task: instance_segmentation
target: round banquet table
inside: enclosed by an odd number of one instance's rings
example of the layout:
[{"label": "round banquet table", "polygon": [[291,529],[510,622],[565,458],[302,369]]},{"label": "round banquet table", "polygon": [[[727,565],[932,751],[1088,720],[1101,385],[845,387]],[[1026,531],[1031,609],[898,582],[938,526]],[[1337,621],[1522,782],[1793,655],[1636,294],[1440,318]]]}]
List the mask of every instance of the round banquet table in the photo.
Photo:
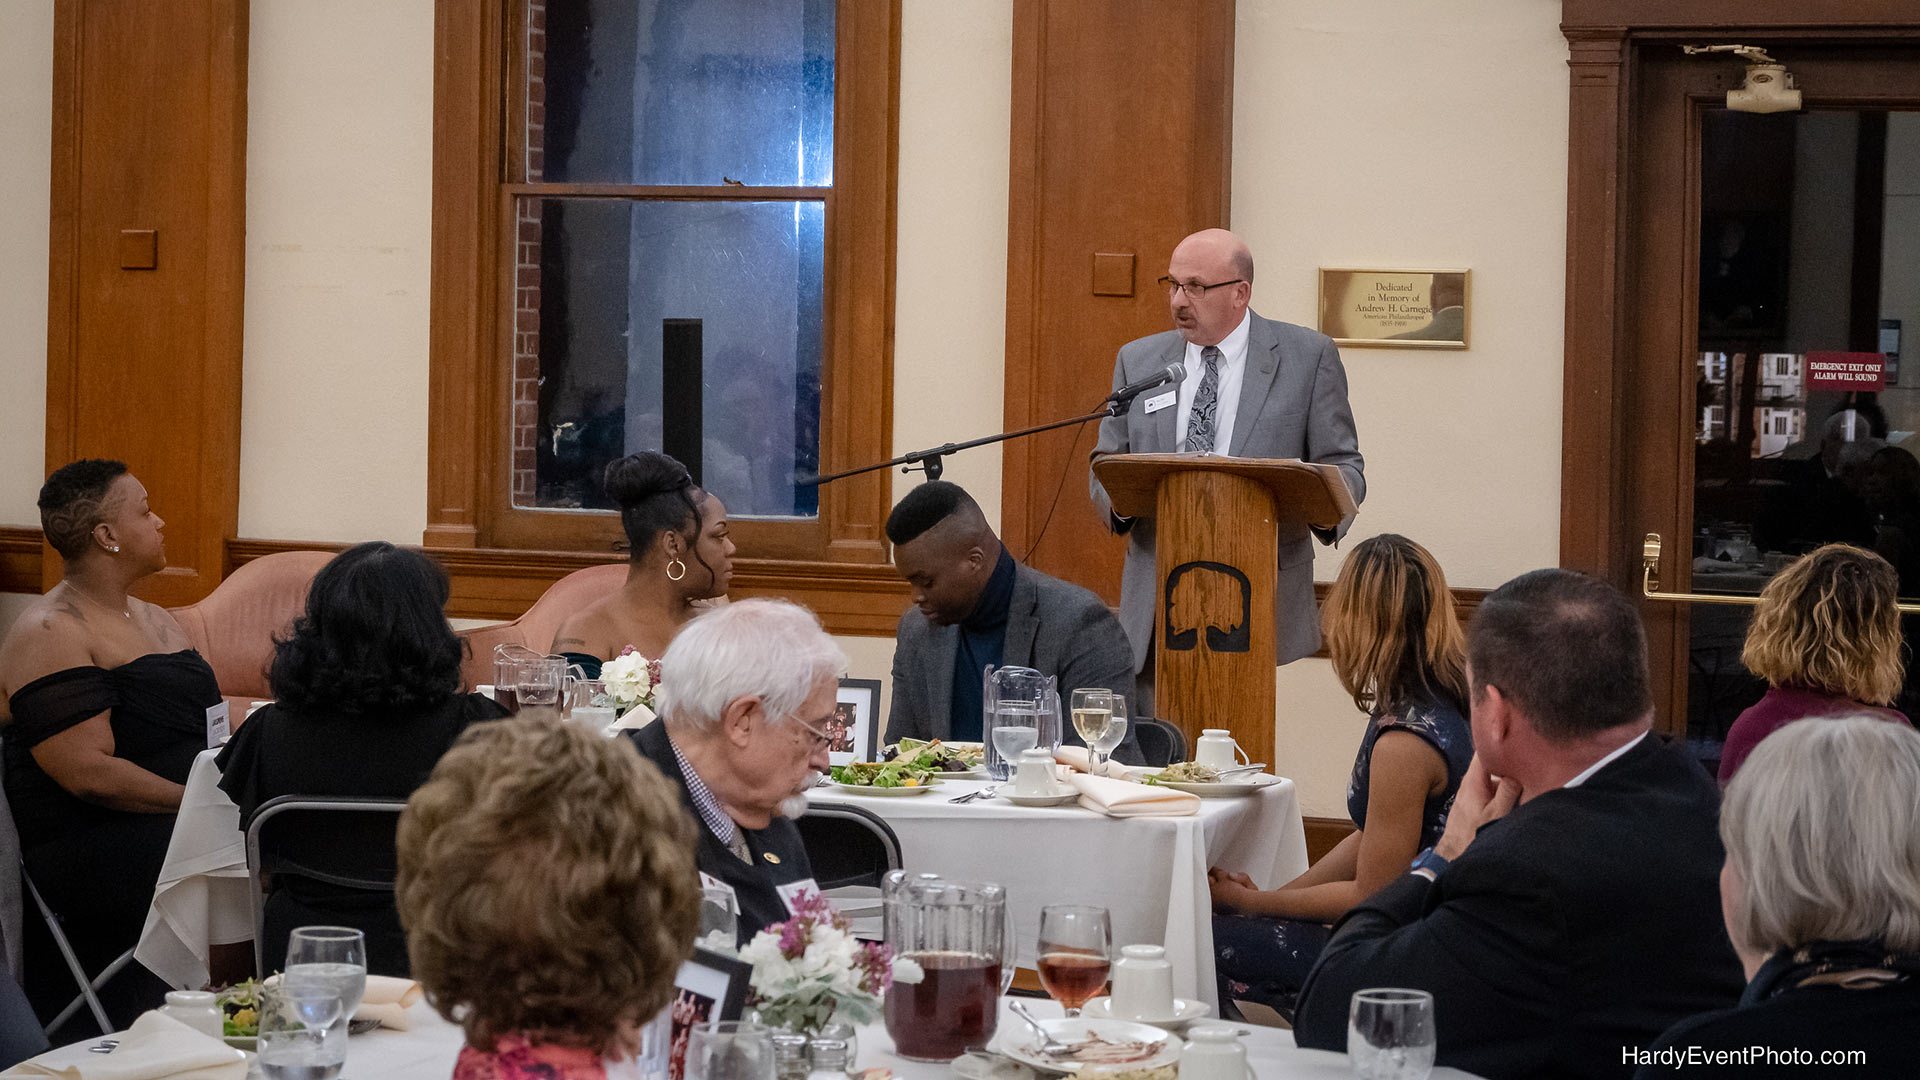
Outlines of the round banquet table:
[{"label": "round banquet table", "polygon": [[[383,1029],[351,1038],[342,1080],[447,1080],[463,1041],[461,1031],[422,1003],[409,1010],[413,1028],[404,1032]],[[1254,1075],[1262,1080],[1350,1080],[1352,1071],[1346,1054],[1296,1048],[1291,1030],[1242,1025]],[[900,1080],[938,1080],[955,1075],[948,1065],[908,1061],[896,1056],[884,1026],[877,1024],[860,1028],[857,1068],[890,1068]],[[97,1041],[91,1039],[43,1054],[36,1062],[51,1065],[87,1058],[86,1047]],[[1051,1001],[1027,1000],[1028,1008],[1041,1018],[1059,1017],[1061,1009]],[[1475,1080],[1472,1074],[1449,1068],[1435,1068],[1431,1075],[1436,1080]],[[1023,1030],[1021,1022],[1007,1010],[1003,999],[1000,1018],[1001,1032]]]}]

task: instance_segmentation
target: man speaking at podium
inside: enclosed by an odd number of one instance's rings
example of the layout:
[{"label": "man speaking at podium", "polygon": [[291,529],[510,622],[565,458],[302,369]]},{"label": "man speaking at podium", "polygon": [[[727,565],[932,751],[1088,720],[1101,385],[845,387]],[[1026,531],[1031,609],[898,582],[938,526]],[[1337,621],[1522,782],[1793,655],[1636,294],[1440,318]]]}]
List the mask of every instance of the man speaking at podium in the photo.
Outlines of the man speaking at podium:
[{"label": "man speaking at podium", "polygon": [[[1148,379],[1179,362],[1185,375],[1176,383],[1139,395],[1124,415],[1103,420],[1094,454],[1195,452],[1247,458],[1294,459],[1339,466],[1357,506],[1365,496],[1365,481],[1343,366],[1332,340],[1308,328],[1263,318],[1249,310],[1255,268],[1249,248],[1230,231],[1212,228],[1188,236],[1173,250],[1164,286],[1176,329],[1131,341],[1119,349],[1112,381],[1116,391]],[[1115,533],[1128,536],[1119,616],[1132,648],[1143,713],[1150,702],[1156,586],[1154,520],[1148,517],[1124,518],[1113,513],[1107,493],[1095,478],[1090,491]],[[1321,641],[1313,590],[1312,543],[1307,526],[1281,526],[1275,611],[1278,662],[1284,664],[1316,651]],[[1350,518],[1331,530],[1310,530],[1324,543],[1332,544],[1351,524]]]}]

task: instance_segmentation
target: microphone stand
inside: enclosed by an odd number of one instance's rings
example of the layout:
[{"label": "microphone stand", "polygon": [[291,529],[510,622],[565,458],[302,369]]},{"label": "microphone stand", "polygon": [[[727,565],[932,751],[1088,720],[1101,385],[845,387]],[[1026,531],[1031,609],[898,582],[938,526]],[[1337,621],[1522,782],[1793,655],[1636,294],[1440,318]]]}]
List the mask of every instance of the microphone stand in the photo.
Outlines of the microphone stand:
[{"label": "microphone stand", "polygon": [[1085,415],[1001,433],[958,443],[949,443],[929,449],[912,452],[887,461],[870,464],[832,474],[795,478],[795,484],[803,486],[814,486],[873,471],[900,466],[902,472],[923,471],[927,480],[939,480],[943,469],[943,458],[961,451],[1065,427],[1079,425],[1095,420],[1125,415],[1135,397],[1151,388],[1144,388],[1124,398],[1111,397],[1097,410]]}]

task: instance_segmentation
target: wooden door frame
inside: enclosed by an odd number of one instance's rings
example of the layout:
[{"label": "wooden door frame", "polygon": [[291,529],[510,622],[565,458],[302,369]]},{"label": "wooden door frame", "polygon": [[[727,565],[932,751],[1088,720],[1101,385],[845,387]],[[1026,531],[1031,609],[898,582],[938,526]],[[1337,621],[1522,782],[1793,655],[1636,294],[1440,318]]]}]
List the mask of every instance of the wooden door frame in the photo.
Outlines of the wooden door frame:
[{"label": "wooden door frame", "polygon": [[[1753,0],[1737,8],[1711,0],[1563,0],[1563,33],[1569,44],[1568,232],[1564,357],[1560,564],[1606,577],[1636,597],[1639,592],[1640,542],[1645,523],[1631,519],[1632,486],[1648,477],[1653,463],[1639,459],[1627,436],[1628,417],[1635,415],[1633,385],[1646,371],[1640,358],[1650,337],[1665,338],[1694,329],[1689,304],[1670,310],[1634,302],[1631,265],[1636,232],[1633,197],[1653,163],[1636,112],[1643,89],[1643,53],[1650,48],[1672,49],[1681,42],[1758,44],[1762,45],[1920,42],[1920,11],[1907,0],[1853,0],[1843,10],[1811,10],[1794,0]],[[1648,611],[1661,728],[1684,731],[1686,712],[1684,672],[1685,613]],[[1738,62],[1727,63],[1729,76],[1738,77]],[[1685,587],[1684,573],[1668,585]],[[1650,317],[1667,325],[1650,328]]]}]

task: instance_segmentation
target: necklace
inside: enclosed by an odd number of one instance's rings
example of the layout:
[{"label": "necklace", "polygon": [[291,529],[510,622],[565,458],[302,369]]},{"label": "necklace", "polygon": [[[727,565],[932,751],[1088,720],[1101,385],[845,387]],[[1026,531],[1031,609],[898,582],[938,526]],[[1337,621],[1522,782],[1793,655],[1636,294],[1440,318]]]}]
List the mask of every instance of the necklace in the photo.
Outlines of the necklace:
[{"label": "necklace", "polygon": [[122,614],[128,621],[133,620],[130,605],[124,608],[116,608],[92,596],[73,582],[69,581],[65,583],[67,587],[98,607],[107,611]]}]

